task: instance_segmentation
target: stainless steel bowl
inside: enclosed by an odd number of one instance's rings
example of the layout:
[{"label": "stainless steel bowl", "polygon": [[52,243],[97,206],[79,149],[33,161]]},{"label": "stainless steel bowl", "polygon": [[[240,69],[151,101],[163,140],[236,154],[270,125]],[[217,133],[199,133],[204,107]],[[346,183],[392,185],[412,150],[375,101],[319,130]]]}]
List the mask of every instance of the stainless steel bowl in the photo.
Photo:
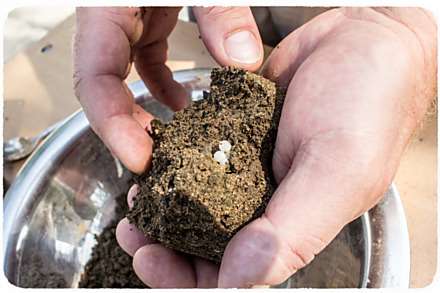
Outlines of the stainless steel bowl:
[{"label": "stainless steel bowl", "polygon": [[[76,287],[84,267],[91,255],[91,250],[96,242],[93,234],[98,234],[114,218],[115,197],[128,191],[132,175],[106,148],[92,131],[83,112],[79,111],[73,115],[39,147],[22,168],[7,193],[4,202],[4,233],[3,238],[4,260],[4,271],[8,280],[19,287],[27,263],[36,255],[45,262],[39,269],[43,272],[58,272],[62,274],[70,287]],[[308,266],[298,272],[279,287],[331,287],[409,288],[410,256],[408,230],[402,205],[396,188],[393,184],[378,205],[345,227],[331,244]],[[202,92],[209,89],[210,68],[175,72],[175,79],[187,89],[193,100],[202,99]],[[155,101],[142,82],[138,81],[129,86],[138,102],[151,113],[165,121],[169,121],[174,113],[170,109]]]}]

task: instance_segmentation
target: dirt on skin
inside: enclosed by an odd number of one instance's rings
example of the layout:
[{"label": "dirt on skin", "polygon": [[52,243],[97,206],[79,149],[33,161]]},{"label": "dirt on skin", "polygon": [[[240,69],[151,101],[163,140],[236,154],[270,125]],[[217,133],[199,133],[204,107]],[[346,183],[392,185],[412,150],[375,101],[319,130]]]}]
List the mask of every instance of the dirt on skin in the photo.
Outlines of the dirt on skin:
[{"label": "dirt on skin", "polygon": [[[126,216],[133,222],[147,235],[178,251],[220,263],[225,247],[232,237],[245,225],[262,214],[276,187],[271,168],[272,158],[280,115],[286,92],[284,88],[260,76],[239,68],[227,67],[212,70],[210,92],[204,92],[204,99],[196,102],[187,109],[175,113],[171,122],[167,125],[158,120],[152,120],[152,134],[155,144],[151,169],[138,179],[139,191],[134,200],[134,206]],[[231,145],[228,161],[222,165],[214,157],[221,141],[228,141]]]}]

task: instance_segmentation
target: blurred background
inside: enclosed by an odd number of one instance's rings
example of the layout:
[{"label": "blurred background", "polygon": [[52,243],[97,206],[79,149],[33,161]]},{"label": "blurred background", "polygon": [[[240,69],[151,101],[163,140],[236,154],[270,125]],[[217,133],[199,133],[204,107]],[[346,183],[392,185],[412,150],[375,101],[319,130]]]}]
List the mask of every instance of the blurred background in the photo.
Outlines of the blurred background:
[{"label": "blurred background", "polygon": [[43,38],[50,31],[59,24],[70,16],[74,14],[76,8],[72,7],[20,7],[10,11],[4,25],[4,44],[4,63],[8,62],[19,53],[24,50],[37,41]]}]

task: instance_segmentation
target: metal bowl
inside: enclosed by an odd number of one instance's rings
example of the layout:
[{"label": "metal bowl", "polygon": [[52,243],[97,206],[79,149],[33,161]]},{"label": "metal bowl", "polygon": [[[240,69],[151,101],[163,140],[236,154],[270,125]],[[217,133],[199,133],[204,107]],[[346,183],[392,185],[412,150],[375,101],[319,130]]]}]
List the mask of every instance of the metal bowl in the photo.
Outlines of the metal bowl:
[{"label": "metal bowl", "polygon": [[[128,190],[132,174],[110,153],[91,129],[82,110],[73,115],[39,147],[22,168],[4,198],[4,271],[8,280],[19,287],[27,264],[36,255],[44,262],[39,269],[43,272],[57,272],[63,275],[68,287],[77,287],[84,266],[90,257],[92,248],[97,243],[93,234],[98,234],[114,217],[115,198]],[[393,184],[378,205],[346,226],[329,246],[315,258],[313,262],[278,287],[312,287],[331,288],[336,287],[409,288],[410,262],[409,237],[403,208],[396,188]],[[193,100],[202,99],[202,92],[209,89],[210,68],[174,72],[174,78],[185,87]],[[151,113],[164,121],[169,121],[174,113],[170,109],[155,101],[142,82],[138,81],[129,86],[138,102]]]}]

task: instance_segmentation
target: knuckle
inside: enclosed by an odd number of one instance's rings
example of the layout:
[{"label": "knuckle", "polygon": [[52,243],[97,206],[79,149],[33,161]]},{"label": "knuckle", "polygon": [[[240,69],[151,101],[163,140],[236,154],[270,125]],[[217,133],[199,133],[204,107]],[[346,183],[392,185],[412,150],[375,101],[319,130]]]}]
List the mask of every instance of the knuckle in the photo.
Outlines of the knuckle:
[{"label": "knuckle", "polygon": [[73,85],[74,93],[79,102],[81,102],[80,98],[81,96],[81,86],[83,82],[84,79],[82,73],[81,75],[81,71],[75,71],[73,75]]},{"label": "knuckle", "polygon": [[73,73],[72,77],[73,85],[73,92],[80,104],[83,104],[84,100],[84,92],[87,87],[88,80],[87,75],[86,68],[83,66],[79,64],[78,60],[74,60]]}]

